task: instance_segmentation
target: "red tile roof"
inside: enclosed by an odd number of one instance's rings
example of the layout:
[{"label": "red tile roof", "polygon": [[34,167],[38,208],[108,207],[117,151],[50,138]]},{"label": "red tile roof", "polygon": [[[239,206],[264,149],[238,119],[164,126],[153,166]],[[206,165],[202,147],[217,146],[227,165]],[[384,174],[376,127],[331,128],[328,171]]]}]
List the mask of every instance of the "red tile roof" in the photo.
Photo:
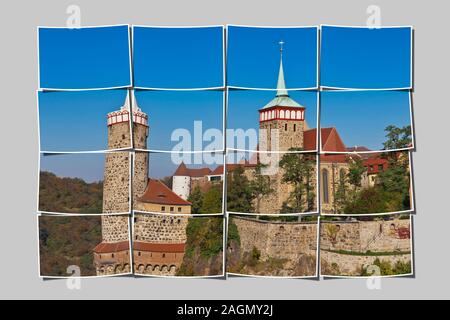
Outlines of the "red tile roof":
[{"label": "red tile roof", "polygon": [[[237,164],[227,164],[227,172],[230,172],[234,170],[239,166],[248,167],[252,166],[251,164],[247,163],[241,163]],[[212,171],[209,175],[222,175],[224,170],[224,166],[222,165],[220,165]]]},{"label": "red tile roof", "polygon": [[142,196],[138,200],[142,202],[159,204],[174,205],[191,205],[191,203],[181,198],[163,183],[159,180],[149,179],[146,190]]},{"label": "red tile roof", "polygon": [[206,167],[207,168],[199,168],[197,169],[187,168],[183,161],[177,169],[174,174],[174,176],[181,176],[198,177],[202,177],[210,174],[211,173],[211,169]]},{"label": "red tile roof", "polygon": [[[347,148],[345,146],[336,129],[334,128],[321,128],[321,135],[322,149],[325,151],[343,152],[347,152]],[[315,127],[314,129],[306,130],[304,133],[304,150],[315,150],[317,142],[317,130]]]},{"label": "red tile roof", "polygon": [[187,246],[183,243],[168,244],[164,243],[156,243],[138,242],[134,242],[133,247],[133,249],[137,251],[154,252],[175,253],[181,253],[185,252],[185,247]]},{"label": "red tile roof", "polygon": [[111,253],[125,251],[129,250],[129,241],[122,241],[124,242],[112,243],[107,243],[103,242],[96,246],[93,250],[94,252],[99,254],[106,253]]},{"label": "red tile roof", "polygon": [[[387,159],[381,158],[379,154],[376,155],[364,161],[364,166],[368,167],[367,168],[367,173],[370,174],[377,174],[387,169],[389,165],[389,161]],[[381,171],[378,166],[382,166],[383,168]]]}]

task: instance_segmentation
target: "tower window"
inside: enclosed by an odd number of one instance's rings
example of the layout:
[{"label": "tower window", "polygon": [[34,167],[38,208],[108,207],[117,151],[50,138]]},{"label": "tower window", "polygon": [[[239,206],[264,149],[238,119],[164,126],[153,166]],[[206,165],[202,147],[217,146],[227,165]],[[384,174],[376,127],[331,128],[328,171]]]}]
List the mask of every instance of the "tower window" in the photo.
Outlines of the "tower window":
[{"label": "tower window", "polygon": [[296,132],[296,124],[294,124],[293,127],[293,131]]},{"label": "tower window", "polygon": [[138,252],[138,256],[141,256],[141,252]]},{"label": "tower window", "polygon": [[161,212],[162,210],[164,213],[165,209],[165,206],[162,206],[161,208]]},{"label": "tower window", "polygon": [[288,125],[286,123],[284,126],[284,130],[287,131],[288,127]]},{"label": "tower window", "polygon": [[162,257],[165,258],[166,254],[164,253],[163,252]]},{"label": "tower window", "polygon": [[122,135],[122,140],[125,140],[126,138],[125,134]]},{"label": "tower window", "polygon": [[323,191],[323,203],[329,204],[329,191],[328,170],[324,169],[322,172]]},{"label": "tower window", "polygon": [[113,254],[110,255],[112,256],[110,257],[115,258],[115,255]]}]

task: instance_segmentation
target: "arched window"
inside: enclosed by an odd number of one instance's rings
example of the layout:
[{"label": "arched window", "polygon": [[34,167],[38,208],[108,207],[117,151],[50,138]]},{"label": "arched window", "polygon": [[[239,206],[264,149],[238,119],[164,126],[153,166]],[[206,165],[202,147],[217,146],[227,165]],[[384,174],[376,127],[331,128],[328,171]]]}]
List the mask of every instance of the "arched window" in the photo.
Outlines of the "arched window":
[{"label": "arched window", "polygon": [[288,109],[286,112],[286,118],[289,119],[290,117],[290,112]]},{"label": "arched window", "polygon": [[284,126],[285,131],[287,131],[288,127],[288,125],[286,123]]},{"label": "arched window", "polygon": [[323,203],[329,204],[329,176],[328,171],[327,169],[323,169],[322,172],[323,194]]},{"label": "arched window", "polygon": [[297,119],[302,119],[301,112],[302,111],[298,111],[296,112],[297,114]]},{"label": "arched window", "polygon": [[281,110],[280,113],[280,118],[285,118],[285,114],[284,110]]},{"label": "arched window", "polygon": [[272,119],[275,118],[275,110],[272,110],[271,117]]}]

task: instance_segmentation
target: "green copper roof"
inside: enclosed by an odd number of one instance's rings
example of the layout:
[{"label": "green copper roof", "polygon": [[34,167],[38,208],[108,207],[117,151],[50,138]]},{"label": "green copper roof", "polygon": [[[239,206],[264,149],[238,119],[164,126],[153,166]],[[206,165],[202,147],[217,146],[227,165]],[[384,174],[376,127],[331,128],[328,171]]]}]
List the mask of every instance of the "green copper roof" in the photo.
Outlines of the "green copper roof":
[{"label": "green copper roof", "polygon": [[281,51],[280,65],[277,86],[277,92],[276,97],[263,107],[262,109],[265,109],[270,108],[275,106],[296,107],[302,107],[302,106],[289,97],[288,91],[286,89],[283,67],[282,58],[282,51]]}]

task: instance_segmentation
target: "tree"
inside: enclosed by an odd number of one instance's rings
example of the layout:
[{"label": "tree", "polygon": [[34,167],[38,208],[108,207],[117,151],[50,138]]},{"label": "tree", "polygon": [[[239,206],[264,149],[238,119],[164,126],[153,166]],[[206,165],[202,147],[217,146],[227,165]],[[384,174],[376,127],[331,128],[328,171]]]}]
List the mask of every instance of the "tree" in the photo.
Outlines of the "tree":
[{"label": "tree", "polygon": [[[284,183],[288,183],[292,185],[294,190],[291,193],[288,199],[288,203],[283,204],[283,206],[287,211],[302,212],[304,208],[305,203],[307,211],[312,211],[314,208],[314,201],[315,197],[314,188],[312,182],[315,164],[314,157],[309,155],[296,153],[287,153],[282,158],[279,164],[282,169],[284,170],[282,180]],[[300,149],[296,148],[292,148],[288,151],[299,151]]]},{"label": "tree", "polygon": [[244,170],[241,166],[237,166],[232,172],[228,173],[227,188],[227,210],[237,212],[252,212],[253,208],[252,203],[254,199],[254,195],[251,188],[250,183],[246,176],[244,174]]},{"label": "tree", "polygon": [[355,157],[355,158],[348,159],[349,166],[349,170],[347,174],[347,179],[350,184],[354,186],[354,190],[356,191],[361,185],[363,175],[366,171],[366,169],[363,164],[363,160],[359,157]]},{"label": "tree", "polygon": [[201,213],[201,209],[203,205],[203,194],[199,186],[197,184],[193,190],[191,194],[189,195],[188,200],[192,205],[192,214],[197,214]]},{"label": "tree", "polygon": [[215,185],[217,186],[213,186],[204,194],[202,204],[200,211],[202,213],[208,214],[215,213],[221,213],[222,211],[222,188],[223,187]]},{"label": "tree", "polygon": [[275,191],[271,188],[270,177],[262,175],[262,170],[266,165],[259,163],[256,167],[253,173],[253,178],[250,183],[250,187],[253,197],[256,198],[256,212],[260,214],[260,204],[263,197]]},{"label": "tree", "polygon": [[387,140],[383,144],[385,150],[390,149],[390,150],[395,149],[399,149],[404,148],[408,146],[412,143],[412,134],[410,125],[400,128],[394,125],[390,125],[385,128],[386,136]]}]

